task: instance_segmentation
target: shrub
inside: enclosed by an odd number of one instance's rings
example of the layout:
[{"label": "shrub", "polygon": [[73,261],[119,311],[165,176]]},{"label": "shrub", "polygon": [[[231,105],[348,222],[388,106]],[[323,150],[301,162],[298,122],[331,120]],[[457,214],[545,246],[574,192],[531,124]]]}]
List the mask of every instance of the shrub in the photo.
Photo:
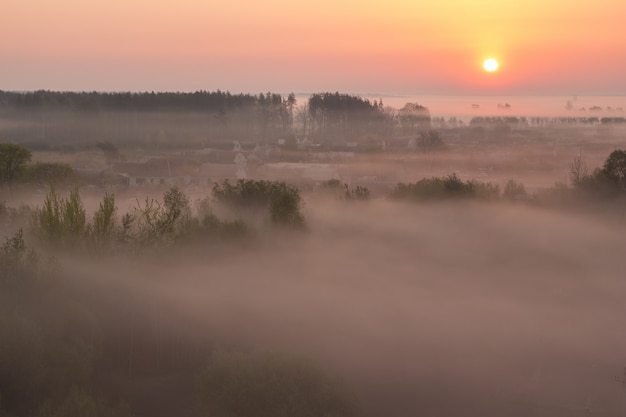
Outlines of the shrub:
[{"label": "shrub", "polygon": [[440,150],[446,147],[438,131],[432,130],[428,130],[430,131],[420,132],[416,142],[419,149],[424,152],[427,152],[435,150]]},{"label": "shrub", "polygon": [[143,204],[138,201],[133,214],[128,214],[123,217],[121,234],[122,240],[133,240],[141,244],[157,245],[170,242],[187,233],[191,224],[191,211],[188,197],[176,187],[165,192],[162,203],[156,200],[147,198]]},{"label": "shrub", "polygon": [[2,278],[7,278],[19,275],[21,272],[34,270],[37,266],[38,261],[38,257],[36,253],[33,249],[27,249],[23,236],[23,230],[20,228],[18,232],[11,238],[6,237],[5,243],[0,248],[0,270]]},{"label": "shrub", "polygon": [[227,180],[220,185],[216,183],[213,189],[213,196],[223,204],[236,210],[262,209],[268,212],[271,224],[301,229],[305,227],[304,217],[301,212],[301,205],[302,201],[297,187],[289,185],[284,182],[256,180],[242,180],[233,185]]},{"label": "shrub", "polygon": [[33,217],[33,224],[36,234],[41,238],[50,242],[61,240],[63,230],[62,217],[62,200],[57,194],[53,186],[51,187],[45,198],[41,209],[37,209]]},{"label": "shrub", "polygon": [[517,182],[513,180],[509,180],[506,184],[503,193],[502,197],[507,200],[514,201],[523,201],[528,199],[528,195],[523,184]]},{"label": "shrub", "polygon": [[60,163],[55,163],[37,162],[26,167],[23,176],[23,180],[29,182],[41,185],[53,185],[57,186],[77,184],[79,181],[79,177],[75,170],[68,164]]},{"label": "shrub", "polygon": [[617,189],[621,192],[626,191],[626,151],[616,149],[607,158],[600,172],[607,180],[614,184]]},{"label": "shrub", "polygon": [[58,196],[53,186],[44,199],[43,207],[36,210],[33,216],[32,223],[36,234],[41,238],[51,243],[79,244],[86,234],[87,228],[86,213],[81,199],[78,190],[72,190],[68,198],[64,199]]},{"label": "shrub", "polygon": [[357,185],[354,189],[350,190],[346,184],[345,186],[346,190],[345,191],[345,198],[348,200],[353,200],[364,201],[369,199],[370,195],[369,190],[365,187]]},{"label": "shrub", "polygon": [[113,195],[106,193],[98,209],[94,214],[92,224],[90,224],[88,228],[92,243],[99,249],[104,249],[110,244],[114,236],[115,222],[115,216],[117,209],[115,205],[115,199]]},{"label": "shrub", "polygon": [[443,178],[438,177],[426,178],[412,184],[407,184],[401,183],[397,184],[391,194],[391,198],[424,201],[440,200],[451,198],[475,198],[486,199],[497,198],[499,195],[499,187],[490,183],[481,183],[477,181],[462,182],[455,173]]}]

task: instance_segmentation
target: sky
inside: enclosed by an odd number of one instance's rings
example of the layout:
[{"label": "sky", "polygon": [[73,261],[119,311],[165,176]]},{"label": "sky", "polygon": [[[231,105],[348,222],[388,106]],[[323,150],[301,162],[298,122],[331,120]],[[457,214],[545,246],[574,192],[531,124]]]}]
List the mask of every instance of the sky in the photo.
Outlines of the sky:
[{"label": "sky", "polygon": [[[69,91],[210,91],[295,93],[333,91],[354,93],[455,95],[500,94],[626,95],[626,0],[296,0],[131,0],[0,0],[0,90],[18,91],[43,89]],[[483,70],[482,62],[490,56],[498,60],[501,68],[493,74]]]}]

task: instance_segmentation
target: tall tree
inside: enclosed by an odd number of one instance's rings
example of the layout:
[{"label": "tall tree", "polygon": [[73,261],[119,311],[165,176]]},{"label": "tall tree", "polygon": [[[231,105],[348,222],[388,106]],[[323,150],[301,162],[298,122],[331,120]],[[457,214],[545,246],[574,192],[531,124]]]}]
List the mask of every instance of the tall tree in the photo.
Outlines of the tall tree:
[{"label": "tall tree", "polygon": [[626,151],[619,149],[615,149],[609,156],[605,162],[601,172],[621,190],[626,190]]},{"label": "tall tree", "polygon": [[10,187],[14,180],[25,167],[27,163],[31,160],[32,154],[29,150],[18,145],[9,143],[0,143],[0,184],[7,183]]}]

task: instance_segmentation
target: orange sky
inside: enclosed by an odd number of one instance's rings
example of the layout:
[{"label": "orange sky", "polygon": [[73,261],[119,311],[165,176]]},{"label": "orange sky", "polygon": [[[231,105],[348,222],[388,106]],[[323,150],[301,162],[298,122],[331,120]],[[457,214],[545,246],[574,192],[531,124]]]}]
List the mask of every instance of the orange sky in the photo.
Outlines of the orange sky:
[{"label": "orange sky", "polygon": [[[95,0],[0,0],[0,90],[51,90],[160,91],[229,90],[233,92],[300,92],[331,91],[398,94],[626,94],[626,0],[433,0],[429,3],[416,0],[248,0],[228,1],[206,0]],[[493,75],[482,71],[482,60],[491,55],[500,61],[500,70]]]}]

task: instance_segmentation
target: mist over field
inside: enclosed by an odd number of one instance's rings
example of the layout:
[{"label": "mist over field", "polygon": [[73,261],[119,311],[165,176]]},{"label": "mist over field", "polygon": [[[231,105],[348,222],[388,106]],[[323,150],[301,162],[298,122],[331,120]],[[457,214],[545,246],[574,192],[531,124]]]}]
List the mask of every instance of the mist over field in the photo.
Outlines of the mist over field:
[{"label": "mist over field", "polygon": [[142,303],[155,299],[215,344],[290,352],[315,359],[350,382],[370,414],[419,415],[459,414],[468,415],[583,415],[587,407],[617,414],[624,406],[621,383],[613,379],[621,376],[626,338],[623,333],[623,303],[624,237],[622,231],[576,216],[568,216],[527,208],[467,204],[414,207],[375,201],[355,212],[352,206],[334,203],[308,209],[311,233],[305,236],[288,236],[247,249],[233,249],[202,260],[180,253],[151,264],[124,262],[120,264],[79,263],[70,270],[82,280],[104,282],[139,295]]},{"label": "mist over field", "polygon": [[[105,416],[385,416],[544,416],[621,415],[626,405],[624,276],[626,161],[622,118],[481,117],[469,122],[432,116],[426,107],[414,102],[395,110],[373,101],[336,93],[314,95],[301,107],[276,93],[258,96],[203,92],[195,95],[80,95],[40,92],[11,98],[0,115],[0,155],[21,155],[21,170],[0,173],[0,370],[0,417],[81,415],[89,411]],[[228,106],[211,108],[214,99]]]}]

